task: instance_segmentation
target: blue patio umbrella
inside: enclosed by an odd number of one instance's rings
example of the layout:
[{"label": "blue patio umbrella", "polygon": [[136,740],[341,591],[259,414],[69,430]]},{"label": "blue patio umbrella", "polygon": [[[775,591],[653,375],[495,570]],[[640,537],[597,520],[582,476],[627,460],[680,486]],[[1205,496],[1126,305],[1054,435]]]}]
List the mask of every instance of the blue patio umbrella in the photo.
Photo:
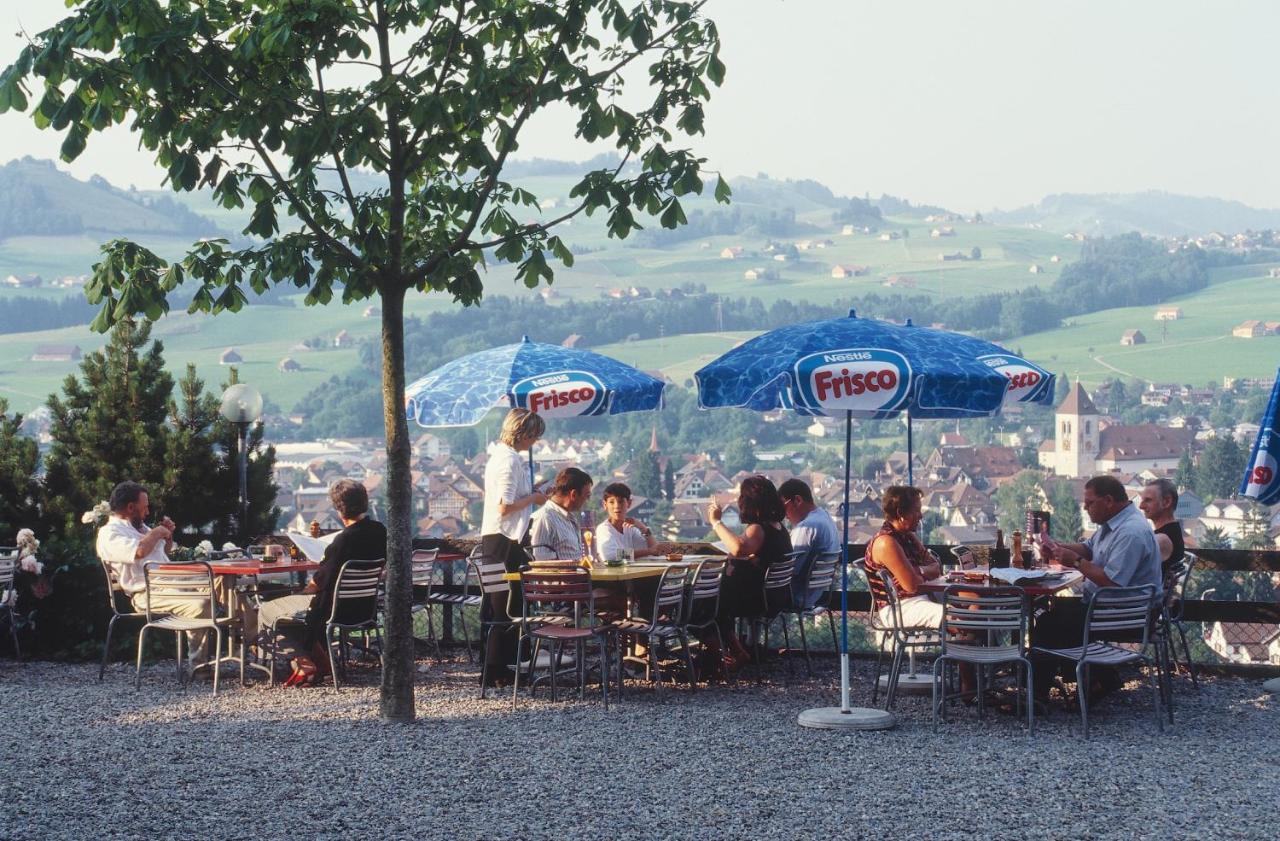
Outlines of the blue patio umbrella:
[{"label": "blue patio umbrella", "polygon": [[701,408],[737,407],[766,411],[785,408],[807,415],[845,415],[846,431],[841,653],[842,713],[849,713],[847,617],[849,476],[853,418],[880,419],[906,414],[908,422],[908,475],[911,482],[911,419],[995,416],[1008,401],[1052,405],[1055,375],[991,342],[943,330],[858,318],[852,309],[848,317],[789,325],[752,338],[695,372]]},{"label": "blue patio umbrella", "polygon": [[[455,427],[476,425],[495,407],[524,408],[547,418],[595,416],[661,409],[665,382],[619,361],[592,351],[534,342],[525,335],[520,342],[466,355],[443,365],[405,387],[406,416],[424,427]],[[530,473],[532,478],[533,464],[530,452]]]},{"label": "blue patio umbrella", "polygon": [[1240,488],[1240,494],[1255,499],[1259,504],[1270,505],[1280,502],[1280,423],[1280,371],[1276,380]]}]

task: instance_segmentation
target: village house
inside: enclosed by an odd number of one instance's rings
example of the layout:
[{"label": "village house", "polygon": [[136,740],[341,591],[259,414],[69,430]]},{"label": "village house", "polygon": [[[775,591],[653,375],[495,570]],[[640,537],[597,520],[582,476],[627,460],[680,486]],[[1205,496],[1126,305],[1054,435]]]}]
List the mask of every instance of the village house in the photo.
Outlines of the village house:
[{"label": "village house", "polygon": [[219,365],[235,365],[243,362],[243,356],[234,348],[227,348],[220,354],[219,361]]},{"label": "village house", "polygon": [[1169,307],[1161,307],[1156,309],[1154,317],[1155,321],[1173,321],[1180,320],[1183,316],[1183,312],[1180,307],[1173,306]]},{"label": "village house", "polygon": [[354,340],[346,329],[341,329],[335,336],[333,343],[334,348],[346,348],[350,347],[354,344]]},{"label": "village house", "polygon": [[301,371],[302,367],[297,361],[290,357],[284,357],[278,364],[278,370],[283,373],[293,373]]},{"label": "village house", "polygon": [[1129,329],[1124,331],[1119,342],[1123,346],[1134,346],[1147,343],[1146,337],[1139,329]]},{"label": "village house", "polygon": [[1235,663],[1280,665],[1280,628],[1241,623],[1215,622],[1206,626],[1203,639],[1206,645],[1225,660]]},{"label": "village house", "polygon": [[1246,320],[1232,329],[1232,336],[1244,338],[1255,338],[1265,335],[1265,324],[1259,320]]},{"label": "village house", "polygon": [[72,362],[79,361],[82,357],[81,349],[75,345],[61,345],[47,344],[36,346],[30,358],[34,362]]},{"label": "village house", "polygon": [[723,259],[736,259],[742,256],[744,251],[743,247],[739,246],[731,246],[723,248],[718,256]]},{"label": "village house", "polygon": [[937,228],[932,228],[930,235],[932,238],[953,237],[956,235],[953,227],[949,226],[945,226]]},{"label": "village house", "polygon": [[373,305],[369,305],[363,311],[362,316],[365,318],[380,318],[382,313],[380,307]]},{"label": "village house", "polygon": [[4,283],[9,286],[15,288],[38,288],[43,285],[43,280],[41,276],[37,274],[24,274],[20,275],[10,274],[5,278]]},{"label": "village house", "polygon": [[1038,264],[1034,263],[1029,266],[1029,273],[1034,274],[1040,274],[1044,272],[1043,268]]},{"label": "village house", "polygon": [[864,276],[868,274],[869,268],[864,265],[845,265],[835,264],[831,271],[831,277],[837,279],[843,279],[851,277]]}]

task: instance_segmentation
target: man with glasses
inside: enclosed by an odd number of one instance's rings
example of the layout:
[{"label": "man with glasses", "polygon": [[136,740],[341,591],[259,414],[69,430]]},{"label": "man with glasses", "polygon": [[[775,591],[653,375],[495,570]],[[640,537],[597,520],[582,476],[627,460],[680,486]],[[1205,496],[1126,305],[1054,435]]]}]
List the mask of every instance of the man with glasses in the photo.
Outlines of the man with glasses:
[{"label": "man with glasses", "polygon": [[[1036,620],[1032,634],[1034,645],[1051,648],[1059,648],[1079,645],[1083,636],[1085,614],[1089,600],[1100,588],[1153,585],[1158,597],[1162,590],[1160,556],[1154,534],[1140,511],[1130,502],[1122,484],[1114,476],[1102,475],[1091,478],[1085,485],[1084,506],[1090,518],[1098,527],[1084,543],[1059,543],[1045,537],[1042,547],[1046,559],[1079,570],[1085,578],[1083,599],[1055,599],[1053,607]],[[1119,688],[1121,682],[1113,669],[1095,665],[1091,670],[1094,684],[1089,688],[1090,702]],[[1045,700],[1054,674],[1051,662],[1036,663],[1037,700]]]},{"label": "man with glasses", "polygon": [[790,538],[793,551],[804,551],[797,559],[792,581],[792,593],[795,606],[804,609],[811,609],[822,595],[821,591],[813,591],[808,587],[813,564],[819,556],[825,554],[839,554],[841,549],[839,532],[831,516],[823,509],[816,506],[810,487],[803,481],[797,478],[790,478],[778,488],[787,520],[791,525]]}]

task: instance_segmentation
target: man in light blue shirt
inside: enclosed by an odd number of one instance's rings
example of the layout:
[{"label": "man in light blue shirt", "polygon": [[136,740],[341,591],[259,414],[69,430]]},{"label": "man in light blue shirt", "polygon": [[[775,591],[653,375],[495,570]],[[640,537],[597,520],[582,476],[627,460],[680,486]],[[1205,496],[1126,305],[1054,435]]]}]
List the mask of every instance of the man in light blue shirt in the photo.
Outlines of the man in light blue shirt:
[{"label": "man in light blue shirt", "polygon": [[[1161,560],[1154,534],[1142,513],[1129,500],[1122,484],[1114,476],[1102,475],[1091,478],[1085,485],[1084,505],[1091,519],[1099,527],[1084,543],[1059,543],[1047,538],[1043,543],[1044,557],[1080,571],[1085,579],[1083,599],[1055,599],[1054,606],[1035,621],[1032,637],[1033,645],[1049,648],[1077,647],[1082,642],[1087,603],[1100,588],[1152,585],[1158,598],[1162,590]],[[1095,665],[1092,669],[1094,685],[1088,688],[1091,703],[1121,686],[1114,669]],[[1040,661],[1034,666],[1038,700],[1045,700],[1058,661]]]},{"label": "man in light blue shirt", "polygon": [[819,556],[830,553],[839,554],[841,550],[841,539],[835,523],[826,511],[816,506],[810,487],[800,479],[792,478],[783,482],[779,489],[787,520],[792,524],[790,535],[793,551],[804,551],[797,559],[792,581],[793,602],[798,607],[808,609],[814,606],[822,594],[820,590],[811,590],[809,586],[810,574],[814,563]]}]

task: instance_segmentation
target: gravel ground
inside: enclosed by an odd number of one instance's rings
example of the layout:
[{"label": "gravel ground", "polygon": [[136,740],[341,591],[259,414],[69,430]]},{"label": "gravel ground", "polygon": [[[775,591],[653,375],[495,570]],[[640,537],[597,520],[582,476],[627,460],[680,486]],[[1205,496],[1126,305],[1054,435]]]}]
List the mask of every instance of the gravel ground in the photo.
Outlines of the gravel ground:
[{"label": "gravel ground", "polygon": [[[352,689],[271,690],[262,684],[242,689],[230,678],[216,700],[206,678],[181,691],[168,668],[153,667],[136,693],[128,666],[117,663],[99,685],[95,666],[0,661],[0,703],[9,716],[0,734],[0,766],[8,770],[0,838],[549,838],[1122,838],[1276,838],[1280,786],[1278,701],[1253,680],[1211,679],[1197,693],[1184,678],[1176,683],[1177,724],[1161,737],[1156,730],[1149,691],[1135,683],[1097,708],[1091,742],[1078,739],[1078,717],[1056,710],[1029,739],[1020,724],[997,713],[980,722],[971,709],[957,708],[950,723],[932,729],[925,700],[903,699],[896,730],[853,734],[804,730],[794,723],[799,710],[836,703],[834,660],[826,659],[815,678],[781,683],[660,692],[633,683],[623,703],[604,713],[596,696],[553,704],[542,694],[511,712],[509,699],[479,701],[475,669],[462,662],[432,664],[420,674],[416,725],[392,726],[376,720],[376,670],[361,669]],[[855,702],[866,703],[870,664],[855,662]]]}]

